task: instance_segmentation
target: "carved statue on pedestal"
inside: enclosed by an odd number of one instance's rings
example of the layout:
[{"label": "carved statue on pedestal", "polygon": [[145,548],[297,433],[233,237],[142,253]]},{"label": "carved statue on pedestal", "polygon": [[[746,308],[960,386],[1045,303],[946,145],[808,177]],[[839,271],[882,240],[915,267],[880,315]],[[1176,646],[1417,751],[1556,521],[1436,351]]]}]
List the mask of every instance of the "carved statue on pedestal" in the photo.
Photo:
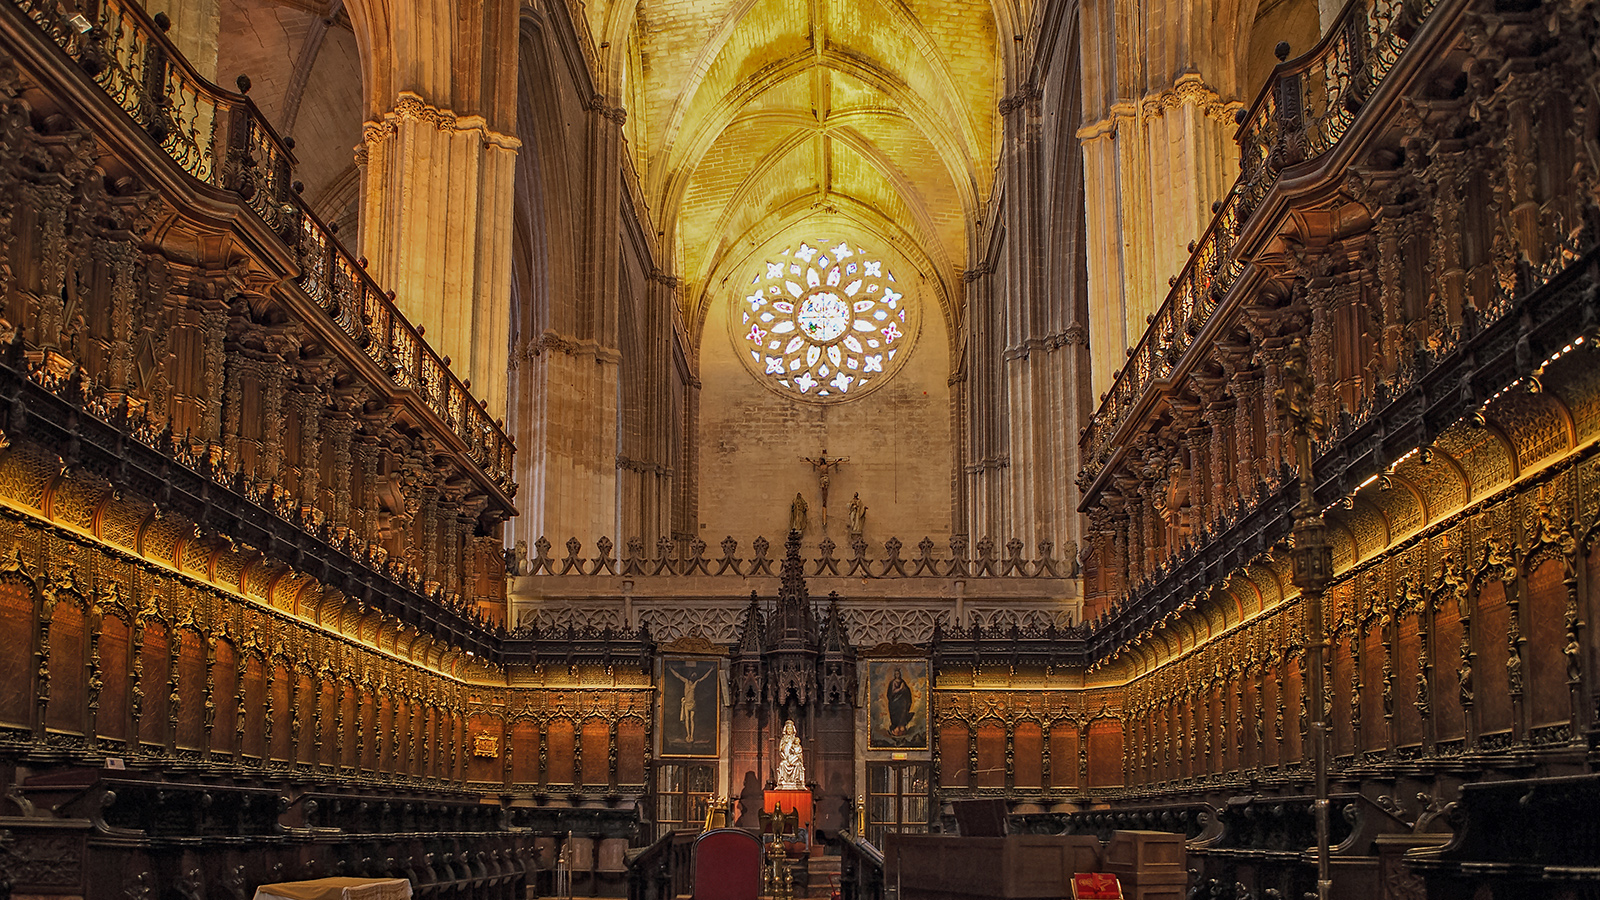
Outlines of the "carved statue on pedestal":
[{"label": "carved statue on pedestal", "polygon": [[781,790],[803,790],[806,786],[806,778],[800,742],[793,720],[786,720],[779,743],[776,776],[776,789]]},{"label": "carved statue on pedestal", "polygon": [[857,492],[848,507],[848,516],[847,531],[851,539],[861,538],[867,506],[862,502]]},{"label": "carved statue on pedestal", "polygon": [[800,492],[797,493],[791,505],[791,513],[789,530],[803,535],[807,529],[809,523],[808,512],[808,505]]}]

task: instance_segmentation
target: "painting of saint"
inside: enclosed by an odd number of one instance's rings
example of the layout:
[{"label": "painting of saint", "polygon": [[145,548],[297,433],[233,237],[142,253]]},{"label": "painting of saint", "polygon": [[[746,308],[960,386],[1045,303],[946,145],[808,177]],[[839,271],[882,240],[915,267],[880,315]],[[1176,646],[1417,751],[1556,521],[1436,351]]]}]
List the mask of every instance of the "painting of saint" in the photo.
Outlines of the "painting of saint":
[{"label": "painting of saint", "polygon": [[874,660],[868,663],[870,705],[869,712],[869,749],[924,749],[928,747],[928,665],[926,660]]},{"label": "painting of saint", "polygon": [[661,724],[662,754],[666,756],[717,756],[720,727],[719,664],[715,659],[667,657],[663,661]]}]

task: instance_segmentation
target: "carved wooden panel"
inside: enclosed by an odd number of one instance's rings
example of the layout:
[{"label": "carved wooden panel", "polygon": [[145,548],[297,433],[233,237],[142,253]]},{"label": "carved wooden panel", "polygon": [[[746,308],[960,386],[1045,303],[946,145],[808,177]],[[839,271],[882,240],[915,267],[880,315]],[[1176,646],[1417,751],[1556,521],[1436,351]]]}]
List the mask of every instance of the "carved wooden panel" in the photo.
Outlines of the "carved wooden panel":
[{"label": "carved wooden panel", "polygon": [[205,693],[206,672],[204,638],[192,629],[182,628],[177,631],[179,641],[177,682],[178,714],[177,746],[184,748],[200,749],[204,739],[204,725],[203,712]]},{"label": "carved wooden panel", "polygon": [[1050,788],[1075,788],[1078,784],[1078,725],[1071,722],[1059,722],[1050,727]]},{"label": "carved wooden panel", "polygon": [[265,737],[264,718],[266,698],[266,688],[265,669],[260,658],[254,655],[246,657],[244,684],[245,710],[244,735],[241,752],[249,756],[260,757],[265,753]]},{"label": "carved wooden panel", "polygon": [[1088,730],[1088,787],[1097,788],[1121,786],[1123,782],[1122,761],[1123,736],[1121,723],[1113,719],[1100,719],[1090,723]]},{"label": "carved wooden panel", "polygon": [[1524,606],[1526,643],[1523,648],[1527,663],[1530,706],[1529,725],[1537,727],[1569,722],[1571,713],[1565,649],[1567,645],[1567,618],[1568,593],[1565,580],[1566,567],[1563,561],[1553,555],[1546,555],[1527,576],[1528,599]]},{"label": "carved wooden panel", "polygon": [[1386,628],[1375,615],[1362,635],[1361,670],[1361,749],[1368,751],[1384,748],[1389,744],[1389,728],[1384,713],[1384,684],[1386,656],[1388,652]]},{"label": "carved wooden panel", "polygon": [[[1284,690],[1284,685],[1280,680],[1282,668],[1267,669],[1258,688],[1261,698],[1260,706],[1263,712],[1261,726],[1263,741],[1260,752],[1261,756],[1261,765],[1270,767],[1282,764],[1284,758],[1280,751],[1280,743],[1277,739],[1279,724],[1277,714]],[[1284,721],[1283,726],[1293,725],[1291,721]]]},{"label": "carved wooden panel", "polygon": [[540,730],[537,724],[529,719],[520,719],[514,722],[512,730],[511,747],[513,765],[512,770],[512,781],[516,784],[535,784],[538,780]]},{"label": "carved wooden panel", "polygon": [[1512,707],[1507,685],[1508,640],[1510,617],[1504,584],[1492,576],[1481,584],[1472,621],[1472,628],[1475,657],[1473,668],[1474,700],[1481,736],[1508,730],[1512,727]]},{"label": "carved wooden panel", "polygon": [[[270,757],[275,760],[289,760],[291,752],[291,726],[293,715],[290,704],[291,686],[296,676],[280,662],[273,664],[273,676],[271,686],[271,696],[272,724],[270,736],[271,748]],[[262,740],[264,744],[268,737],[264,733]]]},{"label": "carved wooden panel", "polygon": [[239,748],[235,746],[238,705],[238,653],[231,641],[218,640],[214,642],[215,658],[211,676],[213,683],[210,693],[213,708],[207,717],[212,721],[211,747],[213,751],[227,753],[236,752]]},{"label": "carved wooden panel", "polygon": [[[1242,723],[1244,729],[1231,735],[1230,744],[1236,756],[1237,767],[1242,768],[1256,767],[1264,765],[1262,741],[1267,733],[1266,722],[1257,716],[1256,712],[1261,699],[1258,695],[1258,687],[1255,677],[1244,678],[1243,708],[1234,710],[1228,721],[1235,724]],[[1230,732],[1235,727],[1230,725]]]},{"label": "carved wooden panel", "polygon": [[169,686],[169,671],[170,661],[168,632],[166,628],[148,620],[145,624],[141,657],[140,689],[143,693],[142,712],[140,719],[140,739],[148,743],[166,744],[170,695]]},{"label": "carved wooden panel", "polygon": [[85,724],[85,663],[86,637],[84,612],[77,603],[63,599],[56,606],[49,634],[49,706],[46,720],[49,728],[82,734]]},{"label": "carved wooden panel", "polygon": [[1462,700],[1461,680],[1464,672],[1461,656],[1463,629],[1456,600],[1447,592],[1440,594],[1435,606],[1431,656],[1434,662],[1435,674],[1433,681],[1432,704],[1435,740],[1440,742],[1465,739],[1466,730]]},{"label": "carved wooden panel", "polygon": [[645,779],[648,752],[646,739],[647,733],[646,722],[636,718],[627,718],[619,722],[617,730],[617,781],[619,785],[641,785]]},{"label": "carved wooden panel", "polygon": [[475,782],[503,782],[503,754],[508,750],[503,745],[503,725],[498,717],[486,715],[475,715],[468,719],[467,780]]},{"label": "carved wooden panel", "polygon": [[1423,739],[1423,718],[1417,706],[1419,693],[1418,680],[1421,670],[1422,656],[1418,613],[1401,615],[1397,624],[1398,638],[1392,661],[1392,670],[1389,675],[1392,693],[1391,710],[1396,728],[1397,741],[1401,746],[1421,743]]},{"label": "carved wooden panel", "polygon": [[974,774],[973,785],[979,787],[1005,787],[1006,772],[1005,729],[1001,723],[989,719],[979,724],[976,730],[977,750],[977,766]]},{"label": "carved wooden panel", "polygon": [[1352,702],[1355,683],[1350,634],[1345,634],[1334,640],[1332,646],[1332,677],[1327,684],[1332,703],[1332,746],[1334,756],[1348,755],[1354,752],[1355,722],[1360,706]]},{"label": "carved wooden panel", "polygon": [[967,787],[970,783],[968,743],[969,739],[968,725],[961,722],[943,722],[938,729],[940,764],[939,780],[942,787]]},{"label": "carved wooden panel", "polygon": [[99,662],[99,674],[102,684],[98,697],[99,705],[95,726],[98,735],[116,740],[125,740],[128,735],[128,713],[130,631],[127,624],[116,616],[107,614],[102,619],[98,644]]},{"label": "carved wooden panel", "polygon": [[582,781],[584,785],[603,786],[609,784],[610,725],[606,720],[599,718],[592,718],[584,721],[581,732],[584,751],[582,761]]},{"label": "carved wooden panel", "polygon": [[29,727],[32,719],[34,694],[32,683],[35,666],[32,656],[35,604],[32,585],[17,576],[2,576],[0,580],[0,637],[12,652],[0,653],[0,725],[21,728]]},{"label": "carved wooden panel", "polygon": [[1013,737],[1013,785],[1018,788],[1039,788],[1044,785],[1043,752],[1043,730],[1037,722],[1023,721],[1015,725]]},{"label": "carved wooden panel", "polygon": [[547,784],[571,784],[575,781],[572,763],[575,746],[575,730],[573,722],[568,719],[556,719],[547,724],[547,763],[543,781]]}]

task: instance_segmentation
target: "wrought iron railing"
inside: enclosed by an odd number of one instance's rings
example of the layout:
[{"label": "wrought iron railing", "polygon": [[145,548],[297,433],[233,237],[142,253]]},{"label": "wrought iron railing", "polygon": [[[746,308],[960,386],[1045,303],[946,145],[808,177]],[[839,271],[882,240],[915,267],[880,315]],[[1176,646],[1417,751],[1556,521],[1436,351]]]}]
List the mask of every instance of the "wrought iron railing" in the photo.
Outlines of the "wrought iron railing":
[{"label": "wrought iron railing", "polygon": [[135,0],[89,0],[80,6],[70,0],[10,0],[44,35],[82,68],[107,96],[182,170],[197,180],[234,193],[295,252],[301,268],[297,283],[385,372],[395,387],[414,391],[466,445],[471,458],[501,488],[511,493],[513,442],[436,353],[328,227],[302,203],[293,187],[291,143],[278,136],[246,94],[249,80],[240,78],[240,93],[223,90],[198,74],[164,34],[165,16],[150,19]]},{"label": "wrought iron railing", "polygon": [[1433,10],[1439,0],[1350,0],[1322,39],[1309,53],[1279,65],[1252,107],[1243,116],[1237,137],[1240,153],[1240,175],[1200,240],[1191,246],[1189,260],[1093,416],[1083,438],[1086,478],[1094,479],[1111,456],[1111,440],[1154,380],[1168,376],[1246,267],[1234,253],[1240,233],[1283,168],[1324,155],[1339,144],[1376,86],[1388,75],[1420,24]]}]

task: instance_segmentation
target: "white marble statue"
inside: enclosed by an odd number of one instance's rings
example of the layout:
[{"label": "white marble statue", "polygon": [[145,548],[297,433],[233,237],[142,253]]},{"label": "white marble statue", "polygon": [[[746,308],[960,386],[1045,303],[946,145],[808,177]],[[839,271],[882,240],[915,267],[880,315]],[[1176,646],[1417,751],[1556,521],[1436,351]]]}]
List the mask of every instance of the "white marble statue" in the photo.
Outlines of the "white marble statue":
[{"label": "white marble statue", "polygon": [[800,741],[793,720],[786,720],[779,743],[776,779],[776,789],[781,790],[804,790],[806,786],[806,776],[802,756]]}]

